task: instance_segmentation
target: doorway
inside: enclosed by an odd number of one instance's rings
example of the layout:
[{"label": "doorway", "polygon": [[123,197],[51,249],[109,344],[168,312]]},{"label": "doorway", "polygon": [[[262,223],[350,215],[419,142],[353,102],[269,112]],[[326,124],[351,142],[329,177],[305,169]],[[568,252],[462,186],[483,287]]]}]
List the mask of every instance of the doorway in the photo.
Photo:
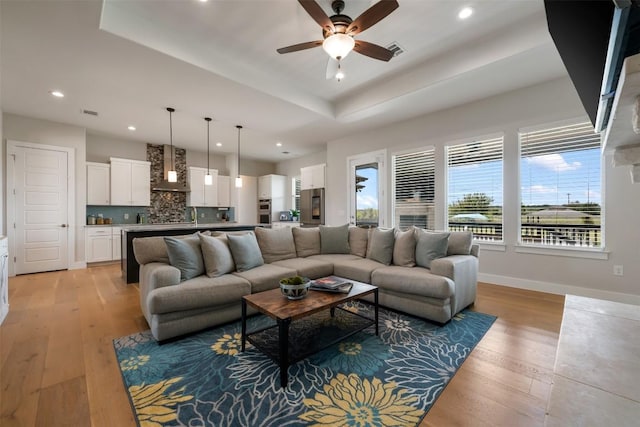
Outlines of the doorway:
[{"label": "doorway", "polygon": [[70,199],[69,188],[71,182],[69,164],[73,165],[73,150],[68,148],[12,141],[7,142],[7,225],[10,248],[13,255],[10,264],[10,275],[69,269],[70,214]]},{"label": "doorway", "polygon": [[348,169],[350,186],[349,193],[349,224],[366,228],[372,228],[380,226],[387,226],[386,202],[386,182],[387,178],[386,167],[386,149],[374,152],[348,157]]}]

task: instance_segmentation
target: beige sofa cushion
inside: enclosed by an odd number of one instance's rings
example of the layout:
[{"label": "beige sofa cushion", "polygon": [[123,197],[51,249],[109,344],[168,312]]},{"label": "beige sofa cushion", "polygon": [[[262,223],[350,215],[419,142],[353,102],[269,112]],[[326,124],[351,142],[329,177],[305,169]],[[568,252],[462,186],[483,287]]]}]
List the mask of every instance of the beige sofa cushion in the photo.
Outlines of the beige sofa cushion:
[{"label": "beige sofa cushion", "polygon": [[393,264],[398,266],[413,267],[416,265],[415,256],[416,245],[415,230],[412,226],[409,230],[403,231],[399,229],[395,229],[395,241],[393,251]]},{"label": "beige sofa cushion", "polygon": [[367,283],[371,283],[371,275],[374,270],[385,266],[386,265],[373,260],[365,258],[360,258],[353,260],[336,261],[334,264],[334,275],[362,282]]},{"label": "beige sofa cushion", "polygon": [[298,257],[306,257],[320,254],[320,232],[318,227],[306,228],[294,227],[292,231],[294,239],[296,251]]},{"label": "beige sofa cushion", "polygon": [[372,274],[370,283],[382,289],[398,292],[398,293],[443,299],[450,298],[454,293],[454,285],[453,281],[445,277],[431,274],[429,270],[421,267],[413,267],[389,266],[375,269]]},{"label": "beige sofa cushion", "polygon": [[258,244],[263,258],[266,263],[271,263],[277,261],[296,257],[296,248],[291,228],[287,227],[276,229],[269,229],[261,227],[256,227],[255,232]]},{"label": "beige sofa cushion", "polygon": [[320,242],[321,254],[350,254],[349,239],[349,224],[345,224],[341,226],[327,226],[321,225],[319,226],[320,232]]},{"label": "beige sofa cushion", "polygon": [[350,226],[349,229],[349,239],[350,253],[362,257],[366,257],[369,229],[366,229],[354,226]]},{"label": "beige sofa cushion", "polygon": [[199,234],[203,259],[204,259],[205,269],[206,275],[210,277],[216,277],[235,271],[235,265],[229,246],[228,241],[225,235],[216,237],[207,236],[202,234]]},{"label": "beige sofa cushion", "polygon": [[451,232],[448,242],[447,255],[467,255],[471,254],[471,251],[473,239],[473,233],[470,231],[459,231],[455,232]]},{"label": "beige sofa cushion", "polygon": [[284,278],[295,276],[297,273],[295,269],[283,267],[273,264],[264,264],[264,265],[245,271],[231,273],[251,282],[251,293],[256,293],[272,289],[279,288],[279,281]]},{"label": "beige sofa cushion", "polygon": [[[132,242],[134,255],[137,262],[141,265],[147,264],[153,262],[160,262],[169,264],[169,259],[164,237],[172,237],[180,239],[186,238],[195,235],[193,234],[186,234],[188,235],[165,236],[154,236],[150,237],[134,238]],[[211,232],[207,230],[199,234],[211,235]]]},{"label": "beige sofa cushion", "polygon": [[376,228],[370,231],[366,258],[368,258],[386,265],[390,265],[393,257],[394,245],[395,238],[394,233],[394,229],[388,229]]},{"label": "beige sofa cushion", "polygon": [[279,266],[296,270],[298,275],[312,279],[316,279],[321,277],[325,277],[333,274],[333,263],[309,258],[291,258],[293,259],[282,260],[274,262],[273,265]]}]

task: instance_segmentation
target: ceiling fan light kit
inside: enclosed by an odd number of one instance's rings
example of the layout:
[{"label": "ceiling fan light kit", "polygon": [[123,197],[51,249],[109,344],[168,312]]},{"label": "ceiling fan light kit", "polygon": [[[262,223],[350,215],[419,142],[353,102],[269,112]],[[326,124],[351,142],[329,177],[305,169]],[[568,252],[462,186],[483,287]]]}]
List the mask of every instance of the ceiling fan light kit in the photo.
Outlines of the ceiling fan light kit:
[{"label": "ceiling fan light kit", "polygon": [[[278,53],[283,54],[322,46],[326,53],[332,58],[339,61],[344,58],[353,50],[361,54],[378,60],[389,61],[394,55],[393,51],[381,46],[361,40],[355,40],[354,36],[364,31],[379,22],[399,7],[397,0],[382,0],[372,6],[354,20],[348,16],[341,13],[346,3],[342,0],[334,0],[331,5],[335,14],[329,17],[315,0],[297,0],[305,10],[322,28],[324,40],[320,40],[301,43],[277,49]],[[340,78],[336,73],[336,77],[339,81],[344,75],[343,73]]]}]

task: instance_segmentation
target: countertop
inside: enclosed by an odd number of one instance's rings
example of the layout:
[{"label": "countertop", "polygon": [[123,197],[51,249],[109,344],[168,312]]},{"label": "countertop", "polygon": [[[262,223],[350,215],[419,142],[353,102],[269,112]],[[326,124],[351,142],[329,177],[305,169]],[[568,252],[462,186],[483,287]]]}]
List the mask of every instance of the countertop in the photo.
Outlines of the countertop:
[{"label": "countertop", "polygon": [[242,224],[235,222],[198,223],[197,225],[189,222],[182,223],[151,224],[148,223],[144,224],[115,224],[111,225],[121,227],[123,231],[146,231],[161,230],[184,229],[196,229],[194,230],[203,229],[237,227],[255,227],[264,226],[264,224]]}]

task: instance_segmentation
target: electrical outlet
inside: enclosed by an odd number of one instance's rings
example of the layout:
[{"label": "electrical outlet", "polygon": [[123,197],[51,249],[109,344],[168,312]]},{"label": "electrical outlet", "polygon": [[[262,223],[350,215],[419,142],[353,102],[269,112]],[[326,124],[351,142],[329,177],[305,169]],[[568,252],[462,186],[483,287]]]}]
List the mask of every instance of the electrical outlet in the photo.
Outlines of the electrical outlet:
[{"label": "electrical outlet", "polygon": [[614,265],[613,268],[613,274],[616,276],[623,276],[623,266],[621,265]]},{"label": "electrical outlet", "polygon": [[124,213],[124,219],[127,220],[129,219],[129,215],[128,213]]}]

